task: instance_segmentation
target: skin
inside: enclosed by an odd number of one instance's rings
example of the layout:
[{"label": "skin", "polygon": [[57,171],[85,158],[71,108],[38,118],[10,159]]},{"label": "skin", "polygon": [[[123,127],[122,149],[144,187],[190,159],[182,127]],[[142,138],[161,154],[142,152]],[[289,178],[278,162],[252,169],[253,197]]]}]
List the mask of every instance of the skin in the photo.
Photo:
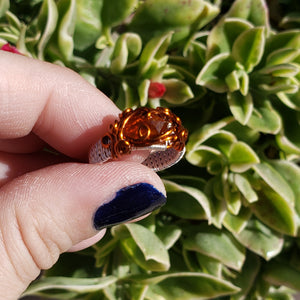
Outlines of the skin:
[{"label": "skin", "polygon": [[[101,165],[86,164],[87,153],[90,145],[105,134],[109,124],[116,119],[120,111],[106,96],[71,70],[15,54],[0,51],[0,262],[0,299],[17,299],[31,282],[39,275],[41,269],[48,269],[56,262],[60,254],[66,251],[75,251],[91,245],[102,237],[105,230],[98,232],[93,228],[92,215],[101,204],[112,199],[117,191],[124,187],[141,182],[152,184],[158,190],[165,194],[163,185],[156,173],[139,163],[143,156],[129,156],[122,161],[109,162]],[[61,154],[57,155],[40,150],[47,144]]]}]

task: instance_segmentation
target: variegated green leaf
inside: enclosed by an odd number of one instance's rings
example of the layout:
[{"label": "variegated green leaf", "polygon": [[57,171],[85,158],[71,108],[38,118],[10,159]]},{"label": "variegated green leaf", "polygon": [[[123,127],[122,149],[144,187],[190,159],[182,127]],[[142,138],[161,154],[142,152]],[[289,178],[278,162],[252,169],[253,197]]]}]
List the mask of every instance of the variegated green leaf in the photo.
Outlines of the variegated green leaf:
[{"label": "variegated green leaf", "polygon": [[165,79],[161,82],[165,85],[166,89],[166,93],[165,93],[162,98],[168,102],[168,103],[180,105],[184,103],[190,99],[194,97],[194,95],[191,89],[184,81],[176,79]]},{"label": "variegated green leaf", "polygon": [[119,24],[127,17],[133,12],[137,4],[137,0],[101,0],[103,1],[103,5],[101,13],[101,20],[104,27],[107,28],[118,25]]},{"label": "variegated green leaf", "polygon": [[76,0],[76,18],[74,36],[74,48],[81,51],[86,49],[95,43],[97,39],[101,34],[102,26],[100,17],[101,11],[103,4],[103,0],[97,0],[99,1],[91,0]]},{"label": "variegated green leaf", "polygon": [[139,36],[133,33],[125,33],[120,36],[116,42],[114,49],[114,51],[112,55],[111,68],[112,73],[117,74],[121,73],[125,68],[127,64],[134,60],[140,53],[140,52],[142,48],[142,42]]},{"label": "variegated green leaf", "polygon": [[266,184],[261,184],[261,190],[257,191],[258,197],[258,201],[254,202],[250,206],[253,212],[259,220],[273,229],[281,233],[293,236],[297,235],[298,225],[298,221],[296,213],[293,204],[289,202],[290,200],[285,199],[277,193]]},{"label": "variegated green leaf", "polygon": [[242,231],[235,235],[236,238],[239,242],[250,250],[254,252],[268,260],[278,255],[282,250],[284,241],[283,236],[273,231],[268,227],[262,223],[255,219],[250,219],[245,227]]},{"label": "variegated green leaf", "polygon": [[250,210],[248,208],[242,207],[238,214],[236,215],[231,214],[229,211],[227,211],[223,221],[223,224],[231,233],[236,234],[240,233],[247,225],[248,221],[250,218],[252,214]]},{"label": "variegated green leaf", "polygon": [[234,174],[232,180],[235,185],[249,203],[251,203],[257,201],[258,199],[257,195],[255,191],[251,185],[249,181],[246,177],[241,174]]},{"label": "variegated green leaf", "polygon": [[[190,219],[200,219],[207,218],[210,223],[211,217],[211,205],[205,194],[198,188],[182,184],[177,184],[176,182],[168,180],[164,180],[167,192],[170,193],[169,199],[169,203],[166,205],[165,209],[171,213],[174,213],[175,215]],[[205,214],[202,213],[205,212]]]},{"label": "variegated green leaf", "polygon": [[10,1],[8,0],[4,0],[0,2],[0,17],[4,16],[5,14],[8,10],[10,6]]},{"label": "variegated green leaf", "polygon": [[241,269],[244,262],[245,256],[245,249],[235,240],[231,234],[224,230],[218,230],[212,226],[208,226],[203,223],[191,229],[189,236],[184,240],[184,248],[190,250],[196,251],[218,260],[229,267],[237,270]]},{"label": "variegated green leaf", "polygon": [[247,124],[251,116],[253,109],[253,103],[252,96],[250,93],[245,96],[238,92],[228,93],[228,103],[231,111],[237,121],[244,125]]},{"label": "variegated green leaf", "polygon": [[113,276],[106,276],[108,277],[90,278],[84,278],[62,277],[52,277],[44,278],[32,284],[23,295],[32,295],[37,293],[41,291],[57,289],[55,290],[65,290],[72,291],[80,293],[86,293],[91,292],[98,291],[112,284],[117,281],[117,278]]},{"label": "variegated green leaf", "polygon": [[169,272],[171,273],[159,274],[148,274],[132,276],[130,279],[137,283],[149,286],[149,289],[146,294],[147,299],[166,299],[187,300],[193,298],[209,298],[216,297],[233,293],[236,293],[239,289],[226,280],[208,274],[197,272]]},{"label": "variegated green leaf", "polygon": [[229,53],[222,53],[215,56],[207,62],[198,75],[196,79],[196,83],[200,85],[204,86],[218,93],[227,92],[229,89],[226,82],[226,76],[231,73],[234,69],[235,65],[235,61],[234,60]]},{"label": "variegated green leaf", "polygon": [[221,53],[227,53],[231,52],[232,46],[237,37],[243,32],[248,29],[253,28],[253,25],[247,21],[239,18],[226,18],[220,20],[218,24],[212,29],[208,37],[207,42],[207,58],[210,59],[217,55]]},{"label": "variegated green leaf", "polygon": [[57,7],[54,1],[52,0],[48,0],[43,2],[39,15],[38,20],[38,25],[42,33],[38,43],[38,58],[42,60],[44,59],[44,51],[47,45],[55,30],[57,24],[58,16],[58,12]]},{"label": "variegated green leaf", "polygon": [[121,239],[121,244],[123,249],[130,258],[138,265],[143,268],[147,270],[158,271],[167,271],[170,266],[169,256],[166,248],[162,241],[152,232],[146,228],[138,224],[131,223],[133,224],[121,225],[118,226],[124,226],[129,233],[130,237],[129,238]]},{"label": "variegated green leaf", "polygon": [[236,142],[231,145],[228,155],[228,159],[230,170],[237,173],[241,173],[246,171],[254,165],[258,164],[260,161],[258,157],[251,147],[249,147],[246,143],[242,142]]},{"label": "variegated green leaf", "polygon": [[232,55],[235,60],[241,64],[245,68],[246,72],[251,72],[255,66],[259,63],[262,57],[264,49],[265,43],[265,35],[263,27],[256,27],[243,32],[235,41],[232,48]]},{"label": "variegated green leaf", "polygon": [[76,1],[74,0],[68,1],[70,0],[59,0],[57,4],[58,11],[59,15],[57,28],[55,33],[56,37],[51,43],[50,48],[51,54],[60,58],[60,57],[64,60],[69,61],[73,58],[74,43],[73,36],[75,28],[76,8]]},{"label": "variegated green leaf", "polygon": [[269,101],[265,100],[266,101],[263,101],[262,105],[256,106],[254,107],[253,112],[247,124],[250,127],[255,130],[267,133],[275,134],[279,132],[282,126],[282,120],[280,114],[274,109]]},{"label": "variegated green leaf", "polygon": [[288,203],[292,205],[294,205],[295,201],[295,196],[290,186],[283,176],[282,178],[282,174],[272,167],[272,165],[266,162],[261,162],[260,164],[256,164],[253,168],[260,177],[275,191]]},{"label": "variegated green leaf", "polygon": [[139,62],[139,73],[144,77],[146,77],[157,69],[157,62],[162,60],[162,58],[164,62],[165,58],[167,58],[166,53],[166,51],[170,43],[171,38],[173,33],[172,32],[168,32],[168,33],[161,36],[155,37],[148,42],[145,46],[141,54],[141,56]]},{"label": "variegated green leaf", "polygon": [[244,19],[252,23],[253,25],[258,26],[263,26],[267,28],[269,27],[269,22],[268,9],[265,1],[263,0],[236,0],[231,7],[227,15],[229,17]]}]

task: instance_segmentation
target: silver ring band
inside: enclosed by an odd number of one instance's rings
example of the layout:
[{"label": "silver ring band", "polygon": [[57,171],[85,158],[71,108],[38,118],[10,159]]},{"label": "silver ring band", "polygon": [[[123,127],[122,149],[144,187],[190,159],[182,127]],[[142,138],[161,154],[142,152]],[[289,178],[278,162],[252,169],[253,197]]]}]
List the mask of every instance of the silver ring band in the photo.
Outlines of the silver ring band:
[{"label": "silver ring band", "polygon": [[[163,170],[172,166],[178,162],[184,155],[185,149],[178,151],[172,148],[168,148],[164,147],[164,149],[159,145],[152,145],[152,146],[137,148],[139,147],[134,147],[131,151],[140,150],[145,150],[150,151],[149,156],[141,163],[150,168],[156,172]],[[111,159],[112,159],[112,154],[111,147],[107,148],[103,148],[101,140],[100,140],[92,146],[89,153],[89,163],[103,163]]]}]

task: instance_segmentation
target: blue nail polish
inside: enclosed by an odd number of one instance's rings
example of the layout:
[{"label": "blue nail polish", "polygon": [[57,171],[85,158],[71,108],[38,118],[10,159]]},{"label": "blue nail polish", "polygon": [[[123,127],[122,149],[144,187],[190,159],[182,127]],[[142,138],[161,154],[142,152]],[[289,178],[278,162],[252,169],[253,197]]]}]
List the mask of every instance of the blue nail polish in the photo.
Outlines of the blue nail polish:
[{"label": "blue nail polish", "polygon": [[151,185],[147,183],[139,183],[124,188],[118,191],[114,199],[109,202],[104,204],[98,208],[94,216],[94,227],[99,230],[103,228],[109,227],[117,224],[129,221],[144,215],[151,212],[156,209],[165,204],[166,200],[165,196]]}]

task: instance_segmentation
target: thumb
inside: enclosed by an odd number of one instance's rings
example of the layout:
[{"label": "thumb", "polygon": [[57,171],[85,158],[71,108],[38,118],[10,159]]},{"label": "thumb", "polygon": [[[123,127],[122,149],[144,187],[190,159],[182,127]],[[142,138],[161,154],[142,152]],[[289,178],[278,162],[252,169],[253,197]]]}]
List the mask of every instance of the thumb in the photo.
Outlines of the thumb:
[{"label": "thumb", "polygon": [[0,217],[0,257],[1,261],[0,274],[0,299],[17,299],[26,288],[38,275],[41,269],[50,268],[57,260],[60,254],[75,245],[97,234],[98,230],[120,223],[135,219],[152,211],[165,203],[164,188],[158,176],[151,169],[136,163],[122,161],[124,162],[113,162],[100,165],[91,165],[74,163],[60,164],[35,171],[22,176],[3,186],[0,192],[1,206]]}]

